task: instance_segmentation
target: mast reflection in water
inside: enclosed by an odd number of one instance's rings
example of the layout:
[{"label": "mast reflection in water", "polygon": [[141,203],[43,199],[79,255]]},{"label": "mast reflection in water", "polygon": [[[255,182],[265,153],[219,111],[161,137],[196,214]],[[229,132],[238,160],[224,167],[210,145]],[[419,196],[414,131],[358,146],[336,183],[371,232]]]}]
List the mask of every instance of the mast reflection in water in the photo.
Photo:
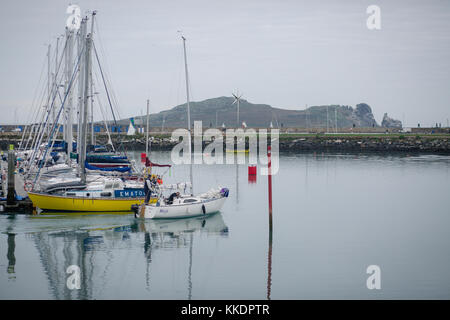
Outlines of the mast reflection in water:
[{"label": "mast reflection in water", "polygon": [[[28,218],[33,224],[33,231],[25,234],[32,239],[48,283],[50,298],[57,299],[83,299],[120,298],[122,290],[125,298],[149,299],[148,292],[152,293],[151,298],[159,298],[154,295],[160,290],[161,280],[168,276],[167,258],[177,260],[171,278],[177,285],[177,289],[180,293],[180,298],[191,299],[195,285],[192,273],[196,266],[194,257],[193,242],[203,234],[210,238],[228,238],[228,229],[220,213],[206,217],[175,220],[139,220],[129,215],[123,216],[108,215],[96,216],[65,216],[53,215]],[[72,265],[80,267],[80,290],[68,289],[67,280],[71,274],[67,273],[67,268]],[[8,273],[13,273],[15,264],[14,247],[14,234],[9,233],[7,238],[8,244]],[[153,279],[156,287],[152,290]],[[184,275],[185,281],[181,279],[180,275]],[[130,290],[135,293],[124,293]],[[131,283],[138,283],[137,287]],[[185,293],[181,294],[182,289]]]},{"label": "mast reflection in water", "polygon": [[[450,256],[441,254],[450,244],[448,229],[450,217],[444,209],[450,206],[450,199],[447,195],[450,184],[450,157],[432,155],[402,156],[398,155],[326,154],[286,154],[280,156],[280,170],[273,178],[273,232],[268,220],[267,177],[259,176],[257,183],[243,183],[237,179],[247,179],[247,166],[210,165],[195,171],[199,186],[209,186],[214,181],[230,188],[230,200],[224,205],[222,213],[205,219],[158,221],[136,220],[133,215],[39,216],[0,214],[0,299],[237,299],[373,299],[374,292],[366,288],[366,267],[375,263],[398,280],[376,293],[379,299],[448,299]],[[80,290],[69,290],[66,284],[69,277],[67,267],[77,265],[80,271]],[[172,170],[171,175],[165,178],[166,183],[182,181],[189,175],[189,166],[181,165]],[[171,152],[153,152],[154,161],[164,163],[170,160]]]}]

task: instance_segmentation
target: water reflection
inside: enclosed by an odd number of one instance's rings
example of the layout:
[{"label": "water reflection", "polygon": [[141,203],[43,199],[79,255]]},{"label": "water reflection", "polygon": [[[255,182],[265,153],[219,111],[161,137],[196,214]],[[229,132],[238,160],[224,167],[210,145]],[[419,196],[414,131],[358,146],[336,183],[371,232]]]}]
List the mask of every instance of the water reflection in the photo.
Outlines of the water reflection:
[{"label": "water reflection", "polygon": [[[354,298],[373,299],[448,298],[450,257],[442,254],[449,246],[449,216],[446,210],[450,205],[448,196],[450,157],[407,157],[325,154],[289,154],[280,158],[280,171],[273,178],[273,232],[268,221],[267,178],[261,175],[255,184],[246,183],[247,167],[238,169],[234,166],[205,166],[196,171],[196,182],[208,189],[214,176],[216,183],[235,188],[223,209],[223,214],[205,219],[154,221],[137,220],[131,215],[65,216],[15,216],[0,215],[0,298],[77,299],[342,299]],[[381,291],[376,293],[366,289],[366,266],[377,263],[392,276]],[[82,290],[68,290],[65,284],[69,275],[65,272],[72,263],[82,268]],[[180,167],[165,178],[169,183],[183,179],[188,175],[188,167]],[[158,161],[163,162],[171,158],[169,153],[159,155]],[[9,276],[17,276],[16,281],[9,281]],[[222,216],[233,233],[229,233]],[[239,205],[234,197],[239,193]]]},{"label": "water reflection", "polygon": [[7,240],[8,249],[7,254],[8,263],[7,272],[9,274],[11,274],[10,279],[15,279],[15,274],[14,276],[15,270],[14,271],[16,262],[15,255],[15,234],[11,233],[8,233]]},{"label": "water reflection", "polygon": [[[195,233],[206,233],[223,237],[228,237],[228,228],[225,224],[222,215],[218,213],[211,216],[205,217],[176,220],[137,220],[132,217],[90,216],[41,216],[30,220],[38,220],[38,230],[45,230],[46,232],[33,232],[32,236],[48,281],[49,288],[54,299],[94,299],[100,296],[105,288],[109,277],[116,276],[111,270],[115,260],[122,261],[115,257],[122,248],[131,254],[136,253],[144,257],[146,262],[145,283],[148,291],[151,283],[150,265],[153,261],[152,256],[157,249],[172,250],[189,247],[187,278],[188,299],[192,298],[192,270],[194,266],[192,254]],[[67,287],[66,282],[69,275],[65,272],[70,265],[76,265],[80,267],[81,275],[81,290],[71,290]],[[8,244],[12,251],[12,255],[8,252],[8,259],[13,268],[15,263],[14,254],[14,236],[8,236]]]},{"label": "water reflection", "polygon": [[15,238],[16,234],[13,232],[16,220],[14,215],[8,215],[7,220],[6,232],[7,236],[7,255],[8,264],[7,269],[8,279],[10,280],[14,280],[16,279],[15,270],[16,261],[15,254]]},{"label": "water reflection", "polygon": [[228,237],[228,228],[225,224],[221,214],[218,213],[211,216],[185,219],[149,220],[138,220],[137,224],[139,231],[145,233],[145,237],[144,252],[147,258],[146,278],[147,290],[150,285],[149,282],[150,277],[149,272],[149,267],[152,260],[151,258],[153,250],[171,248],[189,247],[189,260],[187,274],[188,301],[192,299],[192,291],[193,287],[192,280],[194,232],[214,234],[224,237]]},{"label": "water reflection", "polygon": [[[228,228],[225,224],[221,213],[217,213],[206,217],[197,217],[185,219],[166,219],[152,220],[140,219],[135,222],[141,232],[148,232],[152,234],[152,236],[159,235],[169,236],[171,238],[178,238],[183,234],[196,231],[226,235],[228,234]],[[166,241],[160,241],[161,246]]]}]

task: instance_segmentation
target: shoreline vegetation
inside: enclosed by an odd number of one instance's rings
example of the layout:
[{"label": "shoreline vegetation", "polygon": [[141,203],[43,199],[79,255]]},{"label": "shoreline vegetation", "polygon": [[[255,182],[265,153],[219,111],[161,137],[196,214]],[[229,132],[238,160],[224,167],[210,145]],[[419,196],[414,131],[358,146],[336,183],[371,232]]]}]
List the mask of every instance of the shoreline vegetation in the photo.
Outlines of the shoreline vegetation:
[{"label": "shoreline vegetation", "polygon": [[[279,152],[373,152],[377,153],[400,152],[405,152],[439,154],[450,154],[450,133],[397,133],[279,133]],[[130,136],[115,133],[111,134],[111,138],[116,148],[120,150],[120,145],[126,150],[133,151],[145,150],[145,134],[139,134]],[[157,133],[150,133],[151,139],[151,150],[170,151],[179,142],[171,140],[171,133]],[[7,151],[12,143],[16,149],[19,145],[22,137],[20,133],[6,133],[0,133],[0,150]],[[106,144],[108,138],[105,133],[96,134],[96,144]],[[247,139],[246,148],[248,148],[248,137]],[[203,146],[209,143],[204,141]],[[224,150],[227,147],[224,141]]]}]

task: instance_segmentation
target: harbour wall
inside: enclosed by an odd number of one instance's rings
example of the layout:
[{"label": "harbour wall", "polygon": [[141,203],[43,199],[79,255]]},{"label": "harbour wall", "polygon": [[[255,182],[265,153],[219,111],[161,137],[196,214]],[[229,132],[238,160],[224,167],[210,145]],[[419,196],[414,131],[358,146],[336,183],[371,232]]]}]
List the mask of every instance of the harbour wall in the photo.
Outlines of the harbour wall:
[{"label": "harbour wall", "polygon": [[[280,134],[279,139],[279,150],[290,152],[316,151],[345,152],[376,152],[380,153],[389,152],[412,152],[446,154],[450,154],[450,134],[415,134],[411,133],[407,134],[395,133],[389,134],[324,134],[319,133],[315,134]],[[133,136],[120,135],[120,144],[118,135],[113,135],[112,139],[116,149],[135,150],[145,150],[145,138],[143,135]],[[171,141],[169,134],[164,135],[154,135],[151,144],[151,150],[165,150],[170,151],[178,143]],[[20,142],[20,137],[6,136],[0,134],[0,150],[7,150],[10,144],[14,144],[16,149]],[[99,135],[96,139],[96,144],[103,144],[107,142],[107,135]]]}]

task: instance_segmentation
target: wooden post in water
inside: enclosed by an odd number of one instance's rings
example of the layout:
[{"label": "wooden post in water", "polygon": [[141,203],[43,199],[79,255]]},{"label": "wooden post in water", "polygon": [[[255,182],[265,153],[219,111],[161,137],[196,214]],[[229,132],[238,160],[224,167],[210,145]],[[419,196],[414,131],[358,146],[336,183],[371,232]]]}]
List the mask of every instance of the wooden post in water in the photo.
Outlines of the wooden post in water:
[{"label": "wooden post in water", "polygon": [[15,159],[14,150],[9,150],[8,153],[8,178],[7,201],[7,205],[14,205],[16,204],[15,193],[15,178],[14,174],[15,170]]}]

